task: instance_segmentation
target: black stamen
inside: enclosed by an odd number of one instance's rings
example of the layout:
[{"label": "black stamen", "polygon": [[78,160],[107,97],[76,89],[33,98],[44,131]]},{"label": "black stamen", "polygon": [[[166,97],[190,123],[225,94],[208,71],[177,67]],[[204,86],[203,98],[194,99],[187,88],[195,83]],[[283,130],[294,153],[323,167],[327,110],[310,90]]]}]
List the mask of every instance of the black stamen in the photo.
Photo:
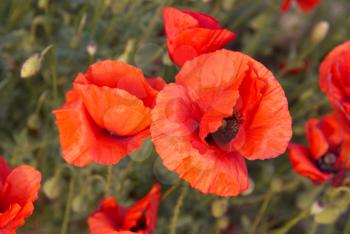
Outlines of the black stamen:
[{"label": "black stamen", "polygon": [[237,134],[239,130],[240,125],[239,118],[238,114],[234,114],[231,117],[224,119],[222,125],[216,132],[208,134],[208,135],[205,139],[207,143],[212,144],[220,145],[224,145],[230,142]]}]

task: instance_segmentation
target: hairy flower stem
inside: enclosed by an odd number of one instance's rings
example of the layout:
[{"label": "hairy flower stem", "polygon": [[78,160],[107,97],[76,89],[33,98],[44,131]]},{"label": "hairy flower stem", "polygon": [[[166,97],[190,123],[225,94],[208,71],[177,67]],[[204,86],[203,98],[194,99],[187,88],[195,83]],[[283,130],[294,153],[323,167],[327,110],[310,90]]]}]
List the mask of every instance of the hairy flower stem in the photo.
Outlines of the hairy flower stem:
[{"label": "hairy flower stem", "polygon": [[273,234],[283,234],[288,233],[289,230],[302,220],[310,215],[310,211],[307,209],[302,211],[298,214],[298,215],[291,219],[285,224],[280,228],[271,233]]},{"label": "hairy flower stem", "polygon": [[256,230],[265,213],[272,198],[273,193],[272,192],[268,192],[265,196],[263,203],[258,213],[258,214],[255,219],[252,227],[250,233],[252,234],[256,233]]},{"label": "hairy flower stem", "polygon": [[110,195],[110,190],[113,178],[113,165],[109,165],[107,168],[107,174],[105,186],[105,197],[109,197]]},{"label": "hairy flower stem", "polygon": [[175,234],[176,232],[176,226],[178,218],[180,214],[181,209],[183,204],[183,201],[188,190],[188,188],[187,184],[184,184],[181,189],[180,195],[179,196],[177,200],[173,215],[169,226],[169,233],[171,234]]},{"label": "hairy flower stem", "polygon": [[61,230],[61,234],[67,234],[68,227],[70,216],[71,208],[74,192],[75,176],[73,172],[71,175],[69,186],[69,190],[67,200],[64,217]]},{"label": "hairy flower stem", "polygon": [[181,181],[178,182],[174,184],[166,191],[165,192],[162,196],[161,199],[162,201],[166,199],[169,195],[173,193],[173,190],[174,192],[177,188],[178,187],[181,185]]}]

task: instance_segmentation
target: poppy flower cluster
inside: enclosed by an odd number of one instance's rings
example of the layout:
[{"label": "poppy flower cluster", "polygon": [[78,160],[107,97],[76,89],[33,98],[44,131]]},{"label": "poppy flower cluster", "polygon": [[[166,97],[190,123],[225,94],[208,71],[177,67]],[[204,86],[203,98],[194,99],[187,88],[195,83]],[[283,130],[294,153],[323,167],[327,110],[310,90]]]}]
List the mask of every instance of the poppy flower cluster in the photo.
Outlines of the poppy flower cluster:
[{"label": "poppy flower cluster", "polygon": [[234,38],[235,34],[221,27],[215,19],[204,14],[190,11],[182,11],[172,8],[165,8],[163,12],[167,37],[168,52],[174,63],[182,67],[176,77],[176,83],[166,84],[159,78],[148,79],[136,68],[121,62],[106,60],[92,65],[86,74],[79,74],[73,83],[73,88],[68,92],[66,104],[54,112],[60,132],[60,140],[64,157],[67,162],[77,166],[83,166],[93,162],[104,164],[114,164],[141,145],[143,139],[149,136],[149,128],[157,151],[164,164],[169,170],[173,171],[201,192],[227,196],[238,195],[249,187],[246,164],[244,159],[252,160],[273,158],[285,152],[291,136],[291,119],[288,109],[288,105],[283,89],[270,71],[261,64],[243,53],[220,49],[225,44]]},{"label": "poppy flower cluster", "polygon": [[[54,112],[59,130],[62,153],[66,162],[76,166],[84,166],[93,162],[105,165],[118,163],[121,159],[141,146],[144,139],[150,136],[165,167],[176,173],[194,188],[202,192],[224,196],[235,196],[249,188],[247,167],[245,160],[262,160],[276,157],[284,153],[292,136],[291,121],[287,101],[283,89],[273,75],[265,66],[243,53],[222,49],[224,45],[236,37],[234,33],[222,28],[214,18],[201,13],[190,11],[183,11],[173,8],[165,8],[163,13],[169,57],[181,68],[173,83],[167,84],[160,78],[145,78],[140,69],[119,61],[104,60],[91,65],[86,73],[79,73],[73,83],[72,89],[67,92],[65,104]],[[130,208],[123,208],[111,197],[104,200],[88,220],[90,232],[94,234],[109,233],[151,233],[155,227],[161,186],[155,185],[147,196],[137,202]]]},{"label": "poppy flower cluster", "polygon": [[292,163],[294,170],[300,174],[309,178],[314,182],[318,184],[323,182],[330,181],[332,185],[337,186],[341,184],[346,175],[346,171],[350,169],[350,137],[349,133],[350,129],[350,106],[349,102],[350,94],[349,89],[350,63],[350,42],[345,42],[332,50],[326,57],[321,64],[319,70],[319,81],[321,90],[326,93],[334,110],[334,112],[325,116],[320,119],[310,119],[305,126],[305,131],[309,146],[308,148],[298,144],[291,144],[289,147],[289,157]]},{"label": "poppy flower cluster", "polygon": [[0,157],[0,234],[16,234],[16,229],[24,225],[25,219],[33,213],[34,209],[33,203],[37,198],[41,180],[41,173],[31,167],[26,165],[22,165],[13,169],[8,165],[3,157]]}]

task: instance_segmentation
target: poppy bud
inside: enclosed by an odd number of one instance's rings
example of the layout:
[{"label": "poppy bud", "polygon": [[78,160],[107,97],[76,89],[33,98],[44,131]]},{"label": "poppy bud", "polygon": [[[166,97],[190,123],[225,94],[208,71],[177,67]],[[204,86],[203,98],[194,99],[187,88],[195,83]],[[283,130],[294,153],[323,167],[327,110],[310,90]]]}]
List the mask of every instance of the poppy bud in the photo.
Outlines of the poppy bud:
[{"label": "poppy bud", "polygon": [[312,215],[316,215],[320,213],[324,210],[324,207],[320,201],[316,201],[312,204],[310,212]]},{"label": "poppy bud", "polygon": [[41,9],[46,9],[48,6],[48,0],[39,0],[38,3],[38,8]]},{"label": "poppy bud", "polygon": [[220,230],[224,230],[225,229],[229,226],[230,222],[229,218],[225,216],[221,217],[218,221],[218,226]]},{"label": "poppy bud", "polygon": [[62,182],[60,179],[60,175],[56,175],[56,176],[50,178],[44,183],[43,190],[46,196],[50,199],[55,199],[61,194],[62,188]]},{"label": "poppy bud", "polygon": [[89,56],[93,57],[96,53],[97,49],[97,45],[94,41],[90,41],[87,46],[86,49],[86,50],[89,55]]},{"label": "poppy bud", "polygon": [[280,192],[282,190],[283,184],[282,180],[278,178],[274,178],[271,183],[271,190],[274,192]]},{"label": "poppy bud", "polygon": [[212,214],[215,218],[219,218],[223,216],[227,212],[228,208],[228,204],[227,199],[219,199],[221,200],[216,200],[212,203],[212,207],[211,208]]},{"label": "poppy bud", "polygon": [[40,71],[42,58],[40,54],[38,53],[36,53],[28,58],[24,63],[22,66],[20,74],[22,78],[29,78],[35,75]]},{"label": "poppy bud", "polygon": [[322,21],[320,22],[314,26],[314,27],[311,34],[311,40],[313,44],[317,44],[321,42],[326,36],[329,30],[329,23],[326,21]]},{"label": "poppy bud", "polygon": [[72,210],[77,213],[84,213],[87,209],[86,202],[86,198],[85,198],[83,193],[81,193],[73,199],[72,204]]},{"label": "poppy bud", "polygon": [[53,45],[50,45],[44,49],[41,53],[36,53],[29,57],[23,64],[21,69],[20,76],[25,79],[25,78],[29,78],[35,75],[40,71],[41,67],[42,61],[46,53],[52,48],[53,48]]},{"label": "poppy bud", "polygon": [[35,113],[34,113],[30,115],[27,121],[27,127],[32,130],[35,130],[39,128],[40,127],[39,116]]}]

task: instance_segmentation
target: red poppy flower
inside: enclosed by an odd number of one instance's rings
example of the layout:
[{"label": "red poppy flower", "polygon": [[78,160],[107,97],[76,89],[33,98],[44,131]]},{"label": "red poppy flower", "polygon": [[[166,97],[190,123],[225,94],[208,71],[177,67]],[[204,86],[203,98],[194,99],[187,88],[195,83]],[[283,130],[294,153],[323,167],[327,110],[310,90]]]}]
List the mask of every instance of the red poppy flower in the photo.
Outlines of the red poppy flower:
[{"label": "red poppy flower", "polygon": [[138,69],[130,65],[117,61],[106,60],[92,65],[86,74],[79,74],[75,80],[73,85],[73,89],[68,92],[66,98],[66,103],[60,108],[54,111],[56,118],[56,122],[59,128],[61,145],[64,159],[69,163],[78,166],[83,166],[93,162],[101,164],[112,164],[116,163],[128,154],[140,147],[144,139],[150,135],[149,128],[151,119],[150,112],[154,105],[156,96],[158,92],[166,83],[160,78],[155,78],[145,79],[143,73]]},{"label": "red poppy flower", "polygon": [[337,119],[336,114],[332,113],[325,116],[319,120],[317,119],[310,119],[305,126],[305,128],[309,149],[299,144],[290,144],[289,149],[289,157],[293,167],[296,172],[311,179],[313,181],[318,184],[326,181],[332,179],[335,185],[341,183],[344,176],[345,169],[350,166],[350,162],[347,158],[350,151],[350,144],[349,137],[342,131],[342,127]]},{"label": "red poppy flower", "polygon": [[319,70],[319,79],[321,90],[326,93],[328,97],[337,110],[338,109],[342,111],[346,117],[350,120],[350,60],[350,40],[340,45],[335,48],[329,53],[321,64]]},{"label": "red poppy flower", "polygon": [[102,201],[99,208],[89,217],[88,221],[90,232],[92,234],[130,234],[135,233],[144,234],[148,234],[152,233],[156,226],[158,209],[160,197],[160,185],[156,184],[146,196],[137,202],[130,208],[125,208],[118,205],[113,197],[111,197]]},{"label": "red poppy flower", "polygon": [[166,35],[168,51],[170,57],[176,65],[181,66],[187,61],[192,59],[199,55],[221,49],[226,44],[235,38],[235,34],[225,29],[222,29],[219,23],[212,17],[198,12],[190,11],[183,11],[173,8],[164,8],[163,13]]},{"label": "red poppy flower", "polygon": [[[305,12],[309,12],[310,11],[316,6],[320,3],[320,0],[296,0],[296,2],[301,9],[302,10]],[[288,11],[293,0],[285,0],[282,2],[281,9],[284,12]]]},{"label": "red poppy flower", "polygon": [[178,173],[180,177],[187,181],[195,188],[204,193],[211,193],[224,196],[237,195],[249,187],[246,164],[244,158],[251,160],[273,158],[283,153],[286,149],[292,133],[291,128],[291,119],[288,109],[288,104],[283,89],[270,71],[261,64],[248,56],[238,52],[234,52],[222,49],[215,52],[202,55],[186,63],[176,77],[176,83],[167,85],[158,95],[156,105],[152,112],[152,118],[151,133],[156,149],[164,164],[168,169]]},{"label": "red poppy flower", "polygon": [[20,166],[14,169],[12,169],[8,166],[3,157],[0,157],[0,234],[15,234],[17,228],[23,226],[25,222],[25,218],[29,217],[33,212],[34,208],[33,203],[37,198],[37,196],[40,186],[41,176],[40,172],[29,166],[25,165]]}]

